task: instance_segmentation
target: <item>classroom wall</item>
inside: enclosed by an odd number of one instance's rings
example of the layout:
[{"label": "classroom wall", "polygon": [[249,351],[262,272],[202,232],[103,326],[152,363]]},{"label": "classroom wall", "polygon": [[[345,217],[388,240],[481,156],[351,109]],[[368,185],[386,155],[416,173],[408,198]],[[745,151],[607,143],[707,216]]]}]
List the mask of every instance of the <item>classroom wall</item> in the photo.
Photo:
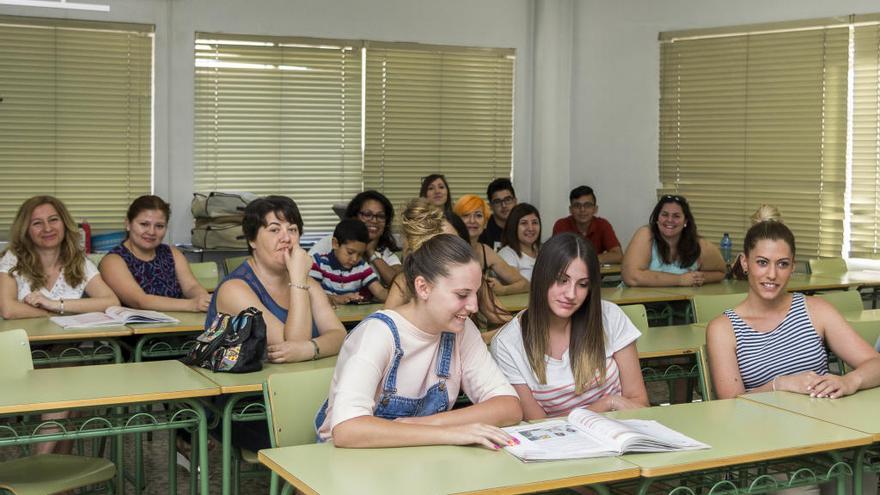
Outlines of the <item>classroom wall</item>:
[{"label": "classroom wall", "polygon": [[874,0],[735,0],[614,0],[581,0],[575,2],[574,19],[571,115],[571,183],[590,183],[597,191],[601,215],[611,220],[622,243],[626,246],[634,230],[645,223],[655,200],[658,186],[659,52],[658,33],[664,31],[836,16],[880,11],[880,4]]},{"label": "classroom wall", "polygon": [[[112,0],[110,14],[0,6],[0,14],[62,17],[147,23],[156,24],[155,87],[155,189],[157,194],[170,199],[174,210],[171,223],[171,237],[174,242],[188,241],[191,222],[188,212],[192,191],[193,118],[193,41],[195,31],[277,35],[288,35],[515,48],[517,55],[515,79],[514,174],[519,196],[530,200],[531,154],[531,66],[532,0],[446,0],[442,2],[421,0]],[[567,174],[567,164],[558,164],[559,175]]]}]

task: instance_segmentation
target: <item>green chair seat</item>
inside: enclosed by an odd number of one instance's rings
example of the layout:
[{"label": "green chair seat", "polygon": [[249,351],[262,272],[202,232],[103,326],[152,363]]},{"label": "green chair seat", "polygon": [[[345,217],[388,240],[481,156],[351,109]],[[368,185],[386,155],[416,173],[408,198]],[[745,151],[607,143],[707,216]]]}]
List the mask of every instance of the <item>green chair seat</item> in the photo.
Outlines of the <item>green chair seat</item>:
[{"label": "green chair seat", "polygon": [[648,318],[645,306],[641,304],[633,304],[629,305],[624,305],[620,307],[626,315],[632,322],[637,329],[642,332],[648,330],[649,326]]},{"label": "green chair seat", "polygon": [[810,259],[809,262],[810,272],[813,274],[819,274],[821,273],[835,275],[839,275],[845,273],[848,269],[845,260],[842,258],[817,258],[815,259]]},{"label": "green chair seat", "polygon": [[219,282],[219,274],[217,264],[213,261],[206,261],[208,262],[191,263],[190,268],[193,274],[203,288],[209,292],[213,292],[216,288]]},{"label": "green chair seat", "polygon": [[709,295],[698,295],[693,297],[692,302],[695,320],[696,323],[708,323],[717,316],[722,314],[725,310],[736,306],[746,298],[747,293],[739,293],[735,294]]},{"label": "green chair seat", "polygon": [[44,454],[20,458],[0,463],[0,487],[10,491],[17,495],[46,495],[104,482],[114,477],[116,473],[116,466],[107,459],[81,456],[53,454]]},{"label": "green chair seat", "polygon": [[231,273],[243,263],[249,256],[238,256],[236,257],[230,257],[224,259],[224,265],[227,275]]},{"label": "green chair seat", "polygon": [[824,299],[835,307],[840,313],[853,313],[862,311],[864,308],[860,292],[853,290],[849,290],[845,291],[836,291],[817,294],[818,297]]},{"label": "green chair seat", "polygon": [[252,464],[259,464],[259,460],[256,452],[246,449],[240,449],[241,460],[247,463]]}]

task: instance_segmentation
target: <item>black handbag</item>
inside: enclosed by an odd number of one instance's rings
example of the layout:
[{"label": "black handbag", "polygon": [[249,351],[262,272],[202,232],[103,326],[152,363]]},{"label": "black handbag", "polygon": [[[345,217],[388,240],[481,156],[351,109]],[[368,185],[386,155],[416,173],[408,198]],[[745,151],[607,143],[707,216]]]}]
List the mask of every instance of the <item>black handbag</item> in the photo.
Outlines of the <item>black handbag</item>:
[{"label": "black handbag", "polygon": [[235,316],[218,312],[209,327],[197,337],[196,343],[182,360],[185,364],[198,366],[217,372],[244,373],[261,370],[266,356],[266,327],[261,311],[250,306]]}]

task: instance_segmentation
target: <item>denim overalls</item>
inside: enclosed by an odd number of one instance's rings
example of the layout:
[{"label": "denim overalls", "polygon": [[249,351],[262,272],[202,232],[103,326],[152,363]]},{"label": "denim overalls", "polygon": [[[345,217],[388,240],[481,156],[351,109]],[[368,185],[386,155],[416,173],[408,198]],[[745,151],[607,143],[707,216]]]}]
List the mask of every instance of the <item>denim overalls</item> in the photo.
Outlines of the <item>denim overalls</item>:
[{"label": "denim overalls", "polygon": [[[449,399],[445,381],[450,377],[450,368],[455,342],[455,335],[450,332],[442,332],[441,337],[441,342],[439,350],[436,371],[439,381],[427,390],[425,395],[420,398],[412,398],[396,395],[396,385],[397,373],[403,353],[397,328],[392,319],[383,313],[373,313],[364,320],[373,319],[378,319],[386,323],[392,334],[395,345],[395,353],[390,370],[384,384],[382,392],[373,411],[373,416],[391,420],[401,417],[415,417],[426,416],[446,411],[449,407]],[[329,401],[325,400],[315,419],[316,432],[324,422]]]}]

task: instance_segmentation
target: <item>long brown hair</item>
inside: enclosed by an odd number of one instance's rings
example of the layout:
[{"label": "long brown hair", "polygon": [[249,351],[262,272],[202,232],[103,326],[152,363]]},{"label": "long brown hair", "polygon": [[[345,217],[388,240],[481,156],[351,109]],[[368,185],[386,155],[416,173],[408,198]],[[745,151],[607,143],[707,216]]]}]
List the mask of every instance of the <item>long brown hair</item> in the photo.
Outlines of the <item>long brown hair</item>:
[{"label": "long brown hair", "polygon": [[46,195],[30,197],[20,207],[11,227],[8,251],[12,252],[17,257],[17,262],[11,272],[23,276],[30,284],[34,291],[46,286],[47,276],[29,234],[30,221],[34,210],[41,205],[49,204],[56,210],[64,226],[63,238],[60,246],[59,261],[62,266],[62,273],[67,283],[74,287],[80,285],[85,279],[85,256],[79,245],[79,234],[77,226],[64,203],[52,196]]},{"label": "long brown hair", "polygon": [[551,311],[547,297],[549,289],[562,278],[573,259],[581,259],[586,265],[589,278],[588,294],[583,304],[572,314],[569,347],[569,353],[576,394],[581,394],[598,374],[600,384],[606,380],[605,338],[603,326],[600,288],[601,284],[599,262],[592,244],[572,233],[564,233],[552,237],[542,247],[537,256],[530,288],[528,309],[521,315],[521,326],[524,345],[529,362],[540,384],[546,383],[545,357],[549,347],[549,326],[551,318]]}]

